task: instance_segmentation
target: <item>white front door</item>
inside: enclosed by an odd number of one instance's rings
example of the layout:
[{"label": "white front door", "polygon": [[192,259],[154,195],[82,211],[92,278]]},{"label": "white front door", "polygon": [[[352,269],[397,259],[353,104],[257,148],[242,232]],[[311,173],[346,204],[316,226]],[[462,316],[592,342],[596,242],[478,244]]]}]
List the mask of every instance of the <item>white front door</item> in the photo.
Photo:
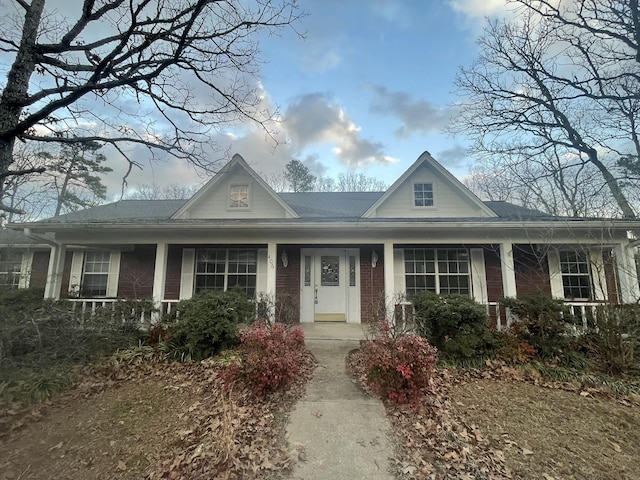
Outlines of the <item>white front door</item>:
[{"label": "white front door", "polygon": [[329,321],[359,323],[359,254],[358,249],[332,248],[324,249],[303,249],[301,257],[302,276],[301,281],[301,322]]}]

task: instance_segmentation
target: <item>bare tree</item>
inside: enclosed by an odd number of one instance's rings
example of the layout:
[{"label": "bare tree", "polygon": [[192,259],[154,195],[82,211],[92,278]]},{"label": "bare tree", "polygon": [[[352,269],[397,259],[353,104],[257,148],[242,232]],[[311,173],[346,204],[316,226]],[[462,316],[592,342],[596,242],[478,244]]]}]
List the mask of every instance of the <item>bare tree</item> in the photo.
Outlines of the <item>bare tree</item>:
[{"label": "bare tree", "polygon": [[384,182],[379,180],[374,177],[368,177],[364,173],[350,172],[343,172],[338,175],[337,179],[326,177],[321,177],[316,180],[316,191],[322,191],[329,192],[333,191],[342,192],[373,192],[386,190],[387,186]]},{"label": "bare tree", "polygon": [[155,183],[150,184],[140,184],[135,187],[132,192],[126,195],[126,199],[155,200],[178,200],[187,199],[194,195],[198,189],[197,185],[182,185],[177,183],[166,185],[159,185]]},{"label": "bare tree", "polygon": [[[470,136],[474,153],[486,162],[496,159],[501,163],[505,157],[519,168],[537,158],[544,159],[543,173],[555,188],[566,179],[570,172],[583,168],[601,180],[593,192],[603,192],[615,202],[617,214],[629,218],[636,218],[636,212],[629,200],[630,190],[638,185],[626,181],[623,161],[637,165],[640,152],[637,123],[640,104],[640,26],[637,0],[584,0],[576,2],[560,2],[548,0],[513,0],[520,14],[516,22],[490,21],[479,41],[480,56],[470,67],[461,69],[456,83],[463,98],[461,111],[450,130]],[[569,191],[562,194],[569,200],[574,194]],[[573,163],[571,169],[566,166],[567,158]]]},{"label": "bare tree", "polygon": [[[16,139],[23,141],[71,143],[93,141],[111,145],[129,161],[129,169],[141,166],[140,160],[127,154],[126,145],[141,145],[155,152],[164,152],[210,170],[216,165],[210,153],[203,152],[211,131],[229,122],[252,120],[264,125],[275,115],[265,107],[255,81],[259,65],[257,33],[274,33],[297,22],[299,16],[296,0],[256,0],[245,4],[230,0],[82,0],[68,20],[60,11],[46,11],[45,0],[12,0],[15,15],[5,13],[0,20],[0,50],[13,59],[0,96],[0,186],[10,177],[26,173],[14,166],[13,152]],[[10,211],[11,207],[0,204],[0,209]]]}]

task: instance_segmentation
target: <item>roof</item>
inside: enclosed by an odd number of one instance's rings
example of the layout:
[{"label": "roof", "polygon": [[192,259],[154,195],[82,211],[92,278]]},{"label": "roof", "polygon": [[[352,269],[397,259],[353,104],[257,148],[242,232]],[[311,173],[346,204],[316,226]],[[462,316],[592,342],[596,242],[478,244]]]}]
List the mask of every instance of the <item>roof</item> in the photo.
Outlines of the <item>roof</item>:
[{"label": "roof", "polygon": [[[35,223],[142,223],[168,221],[188,200],[122,200],[119,201],[43,220]],[[276,195],[297,213],[301,219],[324,220],[359,218],[382,196],[384,192],[303,192],[297,193],[287,192]],[[483,203],[494,212],[499,219],[528,220],[543,219],[547,220],[558,219],[567,220],[564,218],[551,216],[545,213],[505,202],[490,201]],[[436,219],[416,219],[416,221],[435,221]],[[388,219],[377,218],[377,223]],[[490,218],[483,218],[482,221],[490,221]],[[461,222],[465,219],[455,219]],[[441,221],[448,219],[437,219]]]}]

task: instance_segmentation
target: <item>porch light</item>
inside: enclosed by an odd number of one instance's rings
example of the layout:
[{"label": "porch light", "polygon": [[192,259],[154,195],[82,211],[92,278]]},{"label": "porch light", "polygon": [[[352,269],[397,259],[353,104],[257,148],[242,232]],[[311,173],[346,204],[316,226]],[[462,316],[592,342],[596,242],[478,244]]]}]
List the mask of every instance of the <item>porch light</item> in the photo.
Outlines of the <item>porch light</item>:
[{"label": "porch light", "polygon": [[288,256],[286,250],[283,249],[281,257],[282,264],[284,268],[287,268],[288,266]]},{"label": "porch light", "polygon": [[372,268],[376,268],[379,256],[378,258],[378,256],[377,252],[374,250],[372,250],[371,260],[371,264]]}]

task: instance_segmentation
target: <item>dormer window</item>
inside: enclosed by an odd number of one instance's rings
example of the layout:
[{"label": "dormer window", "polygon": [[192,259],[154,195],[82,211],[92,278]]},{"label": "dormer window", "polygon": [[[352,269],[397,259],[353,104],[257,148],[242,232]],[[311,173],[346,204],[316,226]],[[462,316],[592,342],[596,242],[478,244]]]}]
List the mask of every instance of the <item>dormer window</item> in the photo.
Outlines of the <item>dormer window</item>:
[{"label": "dormer window", "polygon": [[431,183],[414,183],[414,207],[433,207],[434,203],[433,184]]},{"label": "dormer window", "polygon": [[231,185],[230,187],[229,208],[249,208],[249,185]]}]

